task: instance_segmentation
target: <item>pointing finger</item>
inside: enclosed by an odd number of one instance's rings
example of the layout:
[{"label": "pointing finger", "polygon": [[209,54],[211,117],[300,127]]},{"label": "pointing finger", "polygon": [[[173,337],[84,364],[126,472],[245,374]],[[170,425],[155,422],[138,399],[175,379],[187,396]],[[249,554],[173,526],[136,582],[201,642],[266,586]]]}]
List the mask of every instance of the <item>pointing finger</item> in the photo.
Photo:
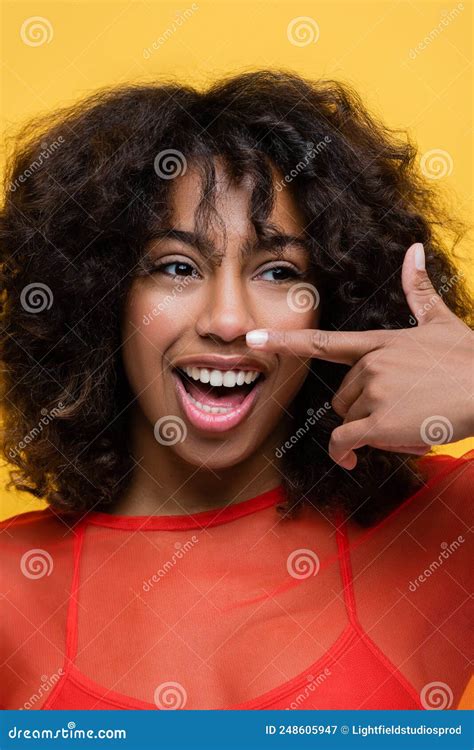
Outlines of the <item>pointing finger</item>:
[{"label": "pointing finger", "polygon": [[297,356],[312,357],[342,364],[352,365],[367,353],[383,345],[387,339],[390,332],[383,330],[357,331],[326,331],[318,329],[306,329],[281,331],[270,329],[257,329],[246,333],[247,344],[252,347]]}]

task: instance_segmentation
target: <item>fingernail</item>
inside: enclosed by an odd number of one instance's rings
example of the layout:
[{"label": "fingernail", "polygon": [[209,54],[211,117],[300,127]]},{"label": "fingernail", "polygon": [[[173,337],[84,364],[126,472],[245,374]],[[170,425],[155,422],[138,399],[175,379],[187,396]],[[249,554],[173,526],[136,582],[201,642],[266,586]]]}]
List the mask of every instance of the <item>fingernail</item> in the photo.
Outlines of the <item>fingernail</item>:
[{"label": "fingernail", "polygon": [[246,336],[246,340],[247,344],[253,344],[258,345],[265,344],[268,339],[268,331],[256,329],[251,331],[247,332]]},{"label": "fingernail", "polygon": [[418,270],[425,270],[425,257],[424,248],[422,243],[415,243],[415,265]]}]

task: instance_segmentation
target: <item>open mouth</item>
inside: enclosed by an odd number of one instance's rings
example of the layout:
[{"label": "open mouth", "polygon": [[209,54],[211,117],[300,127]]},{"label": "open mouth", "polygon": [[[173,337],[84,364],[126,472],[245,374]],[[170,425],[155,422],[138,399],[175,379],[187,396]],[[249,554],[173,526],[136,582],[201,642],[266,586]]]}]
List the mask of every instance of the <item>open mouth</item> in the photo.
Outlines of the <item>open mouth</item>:
[{"label": "open mouth", "polygon": [[181,381],[185,390],[198,407],[210,414],[224,414],[241,406],[247,397],[253,390],[265,377],[262,371],[252,382],[232,385],[211,385],[211,383],[204,383],[191,377],[185,371],[177,367],[174,371]]},{"label": "open mouth", "polygon": [[263,372],[253,371],[224,371],[185,367],[187,368],[173,368],[172,373],[176,383],[179,399],[188,419],[198,428],[219,431],[235,426],[243,420],[249,412],[265,378]]}]

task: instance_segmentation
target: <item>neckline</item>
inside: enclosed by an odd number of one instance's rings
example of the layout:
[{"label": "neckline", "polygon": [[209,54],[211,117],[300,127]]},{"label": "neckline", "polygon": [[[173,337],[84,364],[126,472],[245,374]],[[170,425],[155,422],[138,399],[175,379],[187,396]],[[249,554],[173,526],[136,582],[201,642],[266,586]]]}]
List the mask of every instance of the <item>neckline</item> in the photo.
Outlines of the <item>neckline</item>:
[{"label": "neckline", "polygon": [[165,515],[139,515],[135,516],[117,515],[99,511],[91,511],[83,515],[81,520],[85,523],[105,527],[132,530],[183,530],[195,528],[204,528],[221,525],[285,501],[286,497],[281,483],[275,487],[246,500],[222,506],[218,508],[202,511],[191,514]]}]

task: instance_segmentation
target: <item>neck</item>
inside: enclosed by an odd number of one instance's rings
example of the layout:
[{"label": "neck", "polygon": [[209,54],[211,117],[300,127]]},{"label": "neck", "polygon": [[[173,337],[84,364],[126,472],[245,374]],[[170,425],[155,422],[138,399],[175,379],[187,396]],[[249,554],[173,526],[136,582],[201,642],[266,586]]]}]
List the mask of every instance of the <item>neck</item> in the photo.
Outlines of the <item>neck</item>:
[{"label": "neck", "polygon": [[153,428],[139,410],[132,417],[132,441],[135,466],[129,486],[113,506],[110,513],[120,515],[176,515],[189,514],[220,507],[229,503],[237,503],[256,496],[281,484],[281,474],[278,470],[275,449],[283,441],[284,423],[273,430],[267,440],[247,458],[232,466],[221,468],[211,468],[205,465],[195,465],[182,459],[172,446],[161,445],[154,437]]}]

